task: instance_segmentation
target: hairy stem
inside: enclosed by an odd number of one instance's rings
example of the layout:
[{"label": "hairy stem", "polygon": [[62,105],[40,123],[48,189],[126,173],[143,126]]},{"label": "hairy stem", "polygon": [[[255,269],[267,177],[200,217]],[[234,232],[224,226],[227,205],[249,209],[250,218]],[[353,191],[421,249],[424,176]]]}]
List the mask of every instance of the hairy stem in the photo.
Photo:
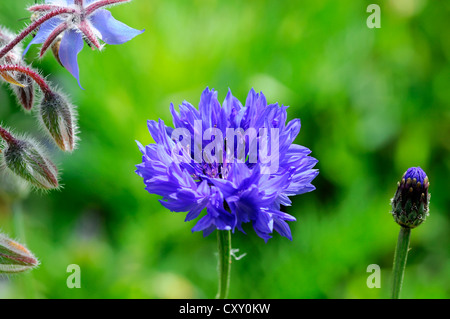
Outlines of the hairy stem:
[{"label": "hairy stem", "polygon": [[217,294],[216,299],[226,299],[228,296],[230,282],[231,260],[231,231],[217,230],[218,247],[219,259],[218,267],[219,277],[219,285]]},{"label": "hairy stem", "polygon": [[42,57],[47,50],[52,44],[55,40],[67,27],[67,22],[64,22],[59,25],[52,31],[48,37],[44,42],[41,48],[40,53],[40,57]]},{"label": "hairy stem", "polygon": [[409,248],[410,238],[411,229],[402,226],[399,233],[396,249],[394,257],[393,272],[392,299],[399,299],[403,281],[406,265],[408,252]]}]

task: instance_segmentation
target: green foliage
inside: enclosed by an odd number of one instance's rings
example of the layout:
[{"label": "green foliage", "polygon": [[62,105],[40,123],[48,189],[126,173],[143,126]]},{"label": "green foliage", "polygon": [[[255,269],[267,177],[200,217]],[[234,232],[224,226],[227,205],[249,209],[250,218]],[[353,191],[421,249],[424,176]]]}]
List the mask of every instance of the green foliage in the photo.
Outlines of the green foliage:
[{"label": "green foliage", "polygon": [[[39,258],[42,265],[31,274],[37,296],[47,298],[213,298],[217,291],[216,235],[203,238],[200,233],[191,234],[194,222],[184,223],[184,214],[170,213],[158,203],[158,197],[146,193],[142,181],[134,172],[134,165],[140,162],[140,154],[134,140],[147,144],[152,142],[146,126],[147,119],[162,119],[170,124],[169,103],[177,105],[186,100],[196,105],[205,86],[217,89],[221,101],[229,88],[242,101],[251,88],[264,92],[268,101],[289,105],[289,119],[302,118],[302,129],[296,142],[310,148],[319,162],[320,175],[315,179],[316,191],[297,197],[287,211],[299,220],[291,225],[294,241],[276,235],[266,245],[249,227],[247,235],[236,232],[232,237],[232,245],[248,255],[232,264],[230,298],[389,298],[392,263],[399,228],[390,214],[390,200],[404,171],[410,166],[422,166],[430,180],[430,215],[424,225],[412,231],[411,245],[402,293],[403,298],[450,298],[449,208],[450,134],[450,40],[448,30],[449,4],[437,1],[385,1],[381,3],[381,29],[369,29],[366,25],[368,1],[285,1],[137,0],[110,10],[117,19],[146,32],[124,45],[108,47],[101,53],[85,50],[79,55],[81,81],[85,91],[80,90],[74,78],[49,54],[33,64],[51,74],[50,79],[68,92],[79,113],[80,141],[77,151],[69,155],[53,150],[62,170],[63,190],[46,194],[32,193],[24,203],[27,245]],[[33,119],[21,112],[5,86],[0,89],[0,119],[23,133],[33,129]],[[24,23],[17,20],[28,13],[21,8],[30,1],[11,1],[0,5],[0,23],[18,31]],[[81,289],[69,289],[65,286],[69,263],[81,266]],[[366,288],[367,268],[370,264],[381,265],[381,289]],[[22,297],[25,293],[10,281],[0,281],[0,297]],[[0,226],[6,232],[11,230],[9,206],[0,200]],[[34,47],[27,55],[28,62],[38,54]]]}]

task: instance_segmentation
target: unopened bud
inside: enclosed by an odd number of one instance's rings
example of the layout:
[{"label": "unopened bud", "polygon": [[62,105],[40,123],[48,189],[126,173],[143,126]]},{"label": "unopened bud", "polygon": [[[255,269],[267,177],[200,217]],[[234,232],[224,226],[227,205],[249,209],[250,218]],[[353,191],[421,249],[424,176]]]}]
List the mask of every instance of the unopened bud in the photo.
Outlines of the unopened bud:
[{"label": "unopened bud", "polygon": [[395,221],[400,225],[407,228],[414,228],[418,226],[423,222],[429,214],[429,207],[430,195],[428,191],[429,187],[429,181],[427,176],[423,170],[419,167],[410,167],[404,174],[401,181],[398,184],[398,188],[394,197],[391,202],[392,206],[392,213]]},{"label": "unopened bud", "polygon": [[45,94],[41,102],[39,112],[40,119],[45,127],[59,147],[64,151],[73,151],[75,147],[76,134],[75,113],[74,107],[69,103],[65,97],[55,92],[50,92],[52,93]]},{"label": "unopened bud", "polygon": [[[29,111],[33,107],[35,93],[34,90],[34,83],[31,77],[23,73],[14,71],[6,72],[0,72],[0,78],[9,83],[12,90],[17,98],[18,102],[23,106],[25,110]],[[16,63],[16,65],[22,66],[22,63]]]},{"label": "unopened bud", "polygon": [[3,158],[5,165],[10,171],[19,176],[37,188],[46,189],[53,189],[58,187],[58,173],[57,168],[43,153],[40,149],[37,143],[31,140],[20,140],[13,137],[9,134],[6,138],[2,136],[8,144],[3,151]]},{"label": "unopened bud", "polygon": [[38,261],[30,251],[22,245],[2,234],[0,234],[0,274],[11,274],[23,272],[36,267],[40,264]]},{"label": "unopened bud", "polygon": [[34,94],[35,96],[33,80],[28,76],[24,74],[20,73],[17,78],[19,83],[24,84],[21,86],[15,85],[11,85],[13,91],[17,98],[19,102],[24,108],[26,110],[31,110],[32,107],[34,102]]}]

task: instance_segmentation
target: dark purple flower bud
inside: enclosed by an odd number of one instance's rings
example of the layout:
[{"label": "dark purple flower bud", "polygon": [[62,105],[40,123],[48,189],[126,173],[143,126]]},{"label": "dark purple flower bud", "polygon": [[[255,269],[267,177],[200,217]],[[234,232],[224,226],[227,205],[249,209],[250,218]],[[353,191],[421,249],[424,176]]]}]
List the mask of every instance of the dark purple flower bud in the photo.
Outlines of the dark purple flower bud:
[{"label": "dark purple flower bud", "polygon": [[395,221],[401,226],[409,228],[414,228],[418,226],[423,222],[429,214],[429,207],[430,195],[428,191],[429,187],[429,181],[427,176],[423,170],[419,167],[410,167],[404,174],[401,181],[398,184],[398,188],[394,197],[391,202],[392,206],[392,213]]},{"label": "dark purple flower bud", "polygon": [[6,236],[0,233],[0,274],[11,274],[23,272],[36,267],[40,264],[38,261],[30,251],[22,245],[12,240]]},{"label": "dark purple flower bud", "polygon": [[10,171],[19,176],[34,186],[41,189],[53,189],[58,187],[58,172],[57,168],[44,154],[37,143],[32,140],[28,139],[23,140],[17,139],[4,129],[0,127],[0,136],[7,142],[7,146],[3,151],[3,158],[4,164]]},{"label": "dark purple flower bud", "polygon": [[76,131],[76,123],[74,107],[69,103],[65,97],[58,93],[54,92],[45,94],[40,104],[39,111],[39,116],[41,121],[56,143],[63,151],[73,151],[75,147],[75,143],[76,139],[75,135]]}]

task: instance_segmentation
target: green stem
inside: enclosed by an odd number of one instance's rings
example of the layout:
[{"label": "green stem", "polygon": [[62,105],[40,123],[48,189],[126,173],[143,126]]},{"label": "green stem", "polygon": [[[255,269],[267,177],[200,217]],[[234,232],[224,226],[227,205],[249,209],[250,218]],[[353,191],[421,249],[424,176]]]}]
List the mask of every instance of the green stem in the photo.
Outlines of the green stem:
[{"label": "green stem", "polygon": [[218,269],[219,275],[219,284],[218,293],[215,299],[226,299],[228,295],[230,281],[231,261],[231,231],[225,231],[217,230],[218,247],[219,257]]},{"label": "green stem", "polygon": [[403,281],[405,271],[410,240],[411,228],[401,227],[399,234],[395,253],[394,257],[393,276],[392,299],[399,299]]}]

